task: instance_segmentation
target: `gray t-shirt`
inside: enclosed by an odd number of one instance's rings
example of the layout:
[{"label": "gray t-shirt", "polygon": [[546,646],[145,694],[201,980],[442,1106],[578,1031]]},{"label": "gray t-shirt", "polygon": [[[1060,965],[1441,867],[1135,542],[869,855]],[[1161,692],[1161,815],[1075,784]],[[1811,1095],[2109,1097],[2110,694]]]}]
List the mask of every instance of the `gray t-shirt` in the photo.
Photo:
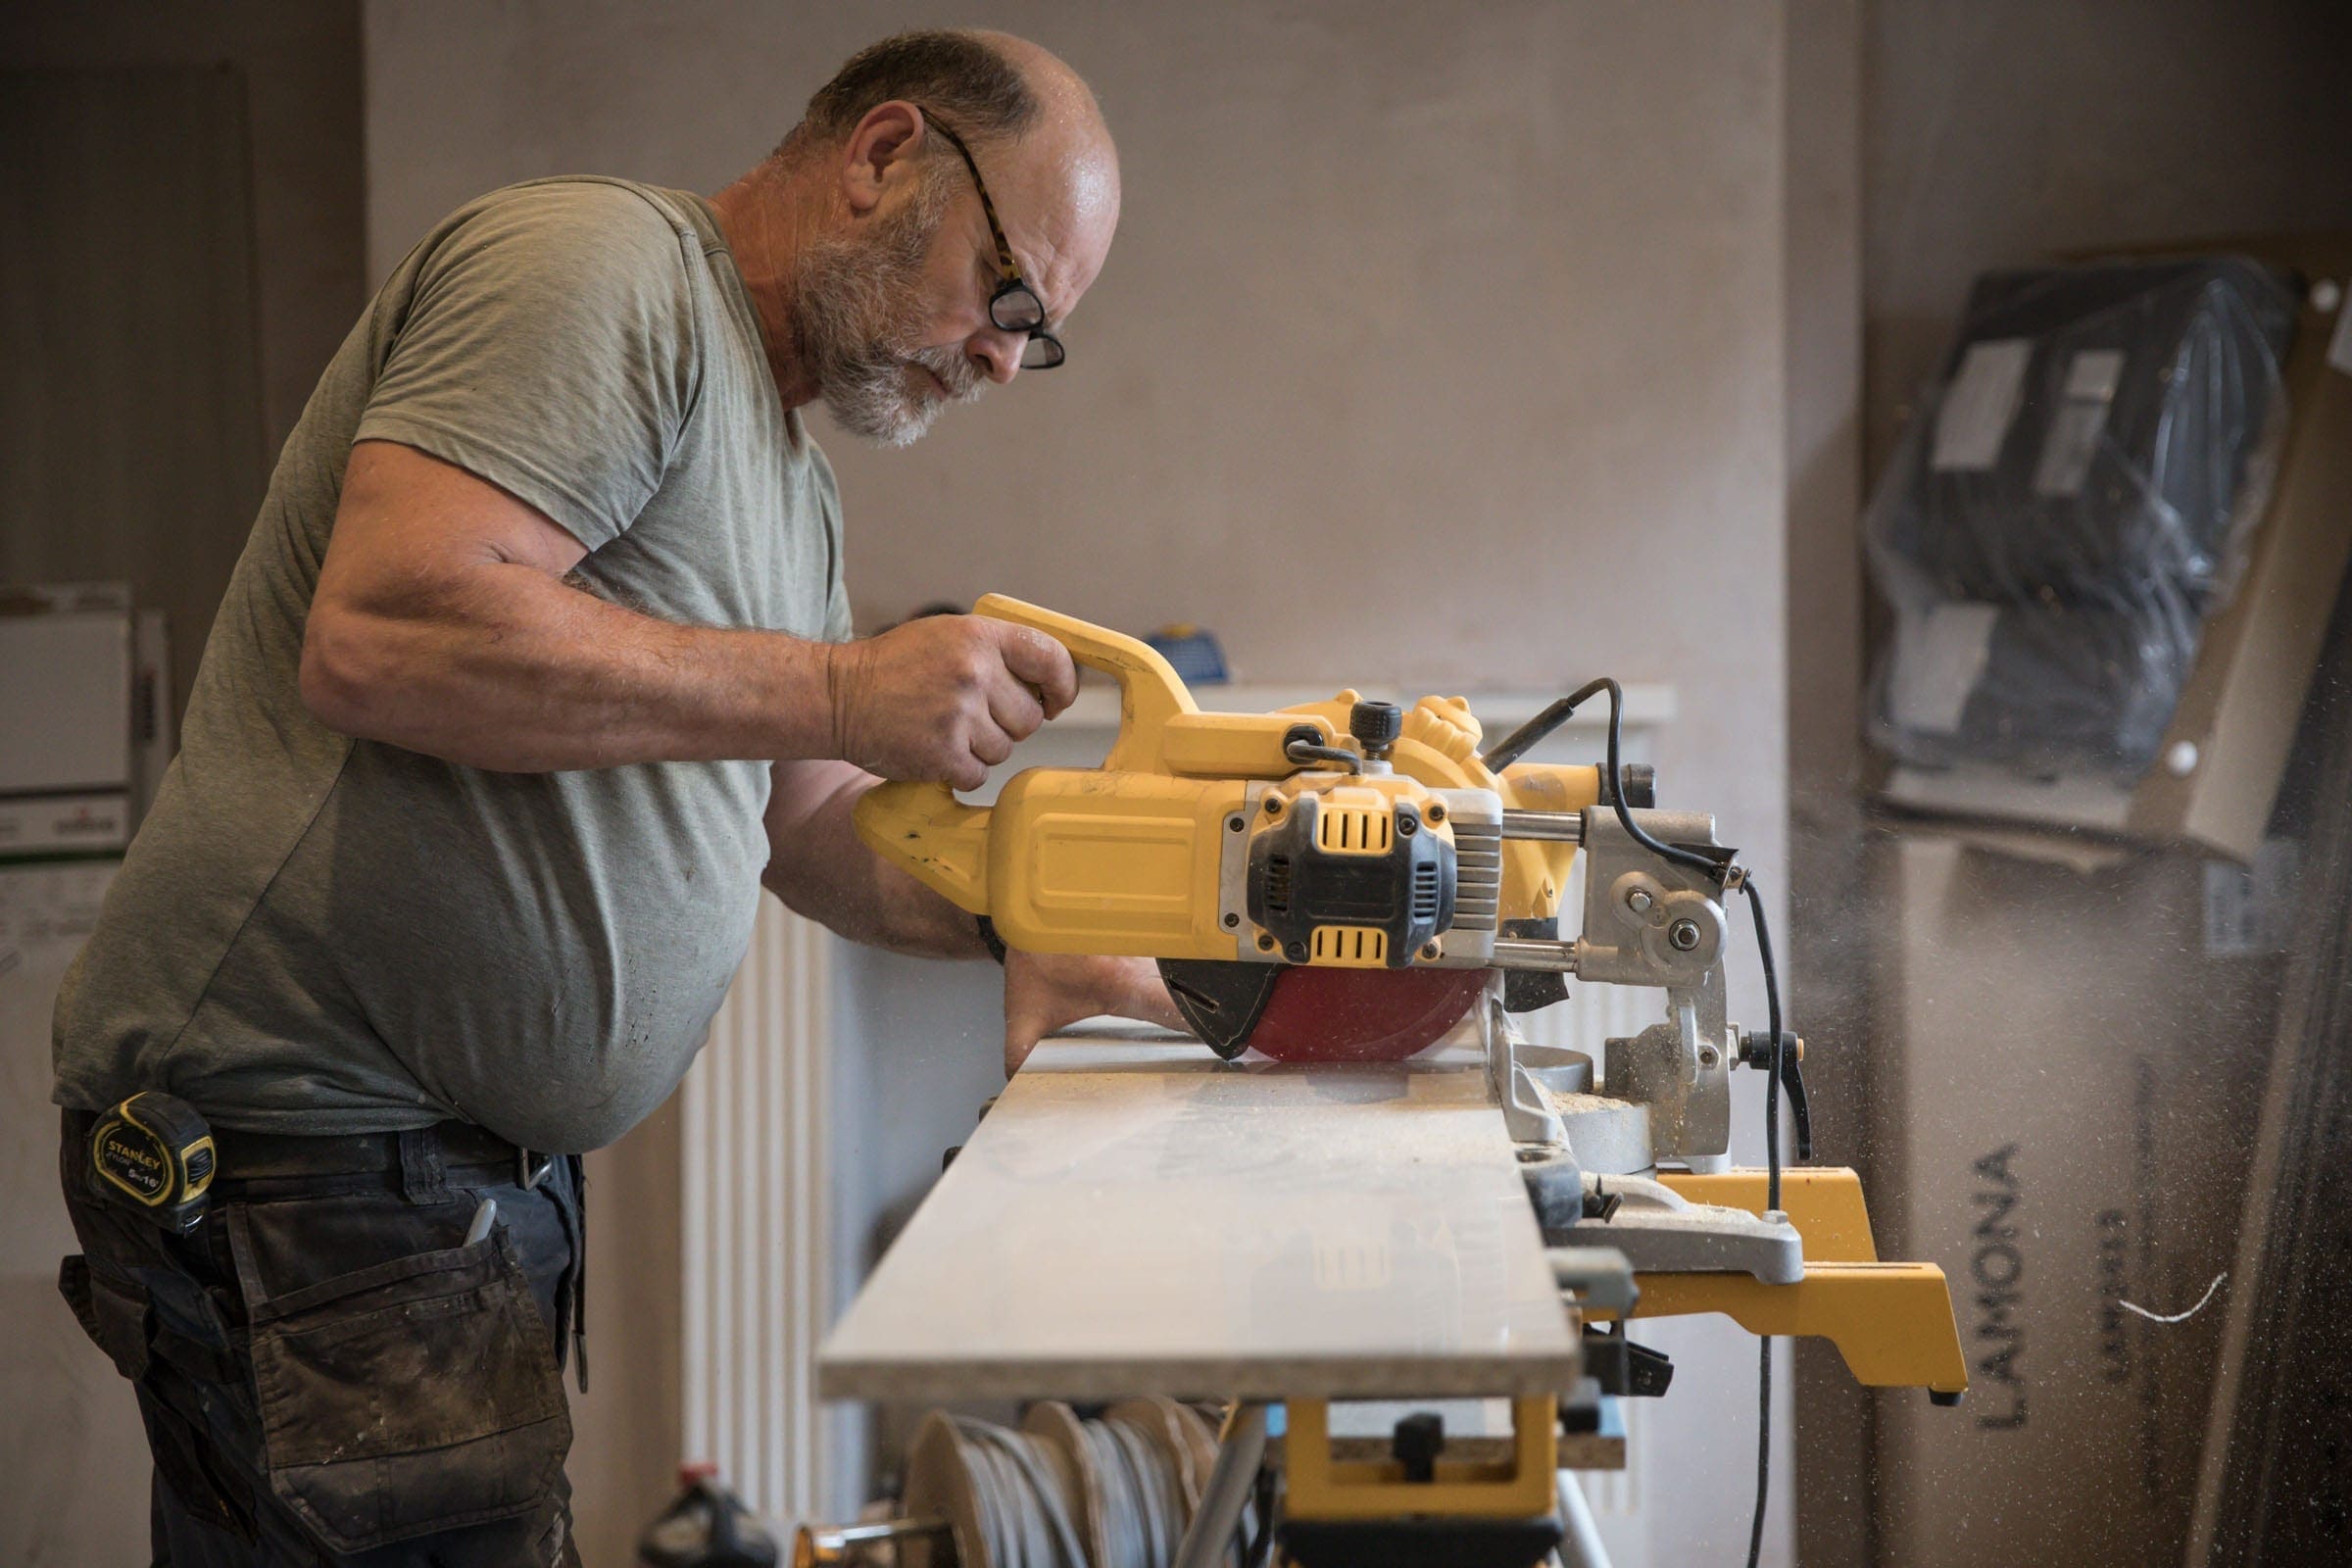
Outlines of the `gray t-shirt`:
[{"label": "gray t-shirt", "polygon": [[836,487],[824,458],[777,397],[752,305],[710,211],[699,197],[611,179],[538,180],[486,195],[444,220],[401,265],[335,356],[286,445],[207,643],[176,760],[62,991],[54,1024],[58,1102],[92,1109],[146,1088],[180,1096],[223,1128],[312,1134],[397,1130],[462,1117],[534,1150],[577,1152],[612,1141],[653,1109],[681,1078],[748,944],[764,860],[765,761],[668,762],[535,775],[487,771],[328,732],[304,708],[297,685],[305,622],[355,440],[397,440],[467,469],[542,511],[589,548],[574,580],[589,591],[672,622],[774,629],[833,641],[849,636]]}]

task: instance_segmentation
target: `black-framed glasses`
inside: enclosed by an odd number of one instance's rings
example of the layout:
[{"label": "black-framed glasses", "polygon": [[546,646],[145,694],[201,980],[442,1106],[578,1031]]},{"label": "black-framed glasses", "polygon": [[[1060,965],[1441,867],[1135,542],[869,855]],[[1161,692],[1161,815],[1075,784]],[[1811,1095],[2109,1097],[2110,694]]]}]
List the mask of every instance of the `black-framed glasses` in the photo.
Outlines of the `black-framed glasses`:
[{"label": "black-framed glasses", "polygon": [[929,122],[959,153],[971,173],[996,248],[1000,281],[987,303],[990,320],[1001,331],[1025,333],[1027,338],[1019,363],[1026,369],[1048,369],[1061,365],[1067,356],[1058,338],[1045,329],[1046,311],[1039,297],[1021,275],[976,162],[964,141],[945,123],[925,110]]}]

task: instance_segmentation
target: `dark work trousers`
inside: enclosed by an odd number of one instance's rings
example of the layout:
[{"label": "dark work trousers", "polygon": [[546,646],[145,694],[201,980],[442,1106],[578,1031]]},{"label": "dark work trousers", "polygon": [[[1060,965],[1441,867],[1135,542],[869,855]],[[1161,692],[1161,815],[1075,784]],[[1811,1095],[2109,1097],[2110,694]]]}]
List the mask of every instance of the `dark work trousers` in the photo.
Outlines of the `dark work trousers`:
[{"label": "dark work trousers", "polygon": [[[572,1437],[561,1368],[576,1329],[581,1214],[577,1160],[558,1157],[534,1190],[522,1187],[513,1156],[491,1160],[475,1141],[448,1159],[440,1129],[377,1136],[394,1169],[239,1176],[234,1136],[222,1134],[220,1168],[202,1226],[184,1238],[94,1193],[89,1176],[90,1112],[66,1112],[62,1155],[64,1188],[82,1254],[65,1260],[60,1286],[85,1329],[134,1386],[153,1454],[153,1560],[178,1568],[449,1568],[576,1563],[564,1463]],[[489,1236],[468,1247],[463,1240],[483,1198],[498,1204]],[[362,1147],[369,1140],[274,1140],[270,1148]],[[257,1153],[247,1169],[269,1171],[272,1160]]]}]

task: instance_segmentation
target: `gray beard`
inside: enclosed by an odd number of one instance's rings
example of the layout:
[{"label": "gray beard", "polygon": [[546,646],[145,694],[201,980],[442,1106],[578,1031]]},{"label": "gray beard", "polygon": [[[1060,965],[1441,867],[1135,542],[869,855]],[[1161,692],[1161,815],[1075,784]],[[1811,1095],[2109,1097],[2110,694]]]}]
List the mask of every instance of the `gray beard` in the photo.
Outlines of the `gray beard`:
[{"label": "gray beard", "polygon": [[[802,253],[794,272],[794,310],[803,360],[812,371],[820,397],[836,421],[855,436],[887,447],[905,447],[924,435],[949,402],[974,401],[987,384],[957,347],[913,347],[925,311],[923,275],[928,250],[944,216],[951,183],[940,173],[929,174],[917,199],[868,239],[835,238],[814,243]],[[943,398],[914,368],[930,370],[949,390]]]}]

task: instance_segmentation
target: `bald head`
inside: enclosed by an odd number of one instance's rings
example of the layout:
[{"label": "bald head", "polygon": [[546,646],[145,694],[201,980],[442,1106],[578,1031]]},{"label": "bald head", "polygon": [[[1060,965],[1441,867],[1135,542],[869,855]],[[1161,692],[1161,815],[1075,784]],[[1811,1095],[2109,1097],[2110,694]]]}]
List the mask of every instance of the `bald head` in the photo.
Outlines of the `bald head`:
[{"label": "bald head", "polygon": [[[837,163],[865,156],[858,135],[876,114],[902,104],[937,121],[970,147],[1017,251],[1027,250],[1023,240],[1050,248],[1065,274],[1054,285],[1073,284],[1070,301],[1048,300],[1057,316],[1064,313],[1099,271],[1118,218],[1120,190],[1116,150],[1092,90],[1066,62],[1030,40],[997,30],[940,29],[896,34],[857,53],[810,100],[803,120],[777,151],[781,159]],[[957,155],[934,138],[920,146],[918,150],[952,172]]]},{"label": "bald head", "polygon": [[1003,32],[980,30],[966,35],[997,53],[1014,71],[1037,107],[1033,120],[1005,150],[1014,182],[1031,187],[1041,206],[1075,237],[1099,238],[1105,253],[1119,212],[1120,188],[1116,151],[1095,96],[1081,77],[1061,59],[1029,40]]},{"label": "bald head", "polygon": [[[1051,361],[1049,346],[1103,266],[1120,212],[1117,155],[1095,96],[1069,65],[1031,41],[996,31],[944,30],[903,33],[859,51],[810,99],[806,115],[767,163],[717,198],[720,218],[769,331],[770,359],[788,405],[819,395],[849,429],[894,445],[915,439],[942,409]],[[1043,310],[1021,306],[1023,287]]]}]

